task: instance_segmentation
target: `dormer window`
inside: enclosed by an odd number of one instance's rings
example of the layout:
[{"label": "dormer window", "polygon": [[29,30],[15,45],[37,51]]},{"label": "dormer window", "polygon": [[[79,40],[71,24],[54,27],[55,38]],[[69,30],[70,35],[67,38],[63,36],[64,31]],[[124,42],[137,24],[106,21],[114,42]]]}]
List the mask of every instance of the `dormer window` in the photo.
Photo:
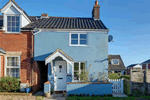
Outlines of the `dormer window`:
[{"label": "dormer window", "polygon": [[112,64],[115,65],[119,65],[119,59],[112,59]]},{"label": "dormer window", "polygon": [[7,32],[19,32],[20,30],[20,19],[19,15],[17,16],[18,15],[13,16],[9,16],[8,14],[7,19]]}]

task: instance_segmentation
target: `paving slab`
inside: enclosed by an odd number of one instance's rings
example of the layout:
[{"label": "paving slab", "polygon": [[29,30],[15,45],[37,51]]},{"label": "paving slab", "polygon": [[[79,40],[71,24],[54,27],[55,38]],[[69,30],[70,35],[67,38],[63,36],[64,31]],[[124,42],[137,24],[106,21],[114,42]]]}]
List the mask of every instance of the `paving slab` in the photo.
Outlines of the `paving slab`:
[{"label": "paving slab", "polygon": [[50,98],[46,98],[46,97],[42,100],[66,100],[66,97],[60,97]]},{"label": "paving slab", "polygon": [[127,95],[125,94],[113,94],[114,97],[127,97]]}]

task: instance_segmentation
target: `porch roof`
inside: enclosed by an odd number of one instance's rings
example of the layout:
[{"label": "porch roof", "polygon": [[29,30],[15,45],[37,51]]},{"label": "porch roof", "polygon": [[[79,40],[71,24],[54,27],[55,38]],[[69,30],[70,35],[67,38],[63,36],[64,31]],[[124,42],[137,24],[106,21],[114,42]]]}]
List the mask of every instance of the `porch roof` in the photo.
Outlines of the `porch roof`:
[{"label": "porch roof", "polygon": [[0,49],[0,53],[6,54],[5,53],[7,52],[1,48]]},{"label": "porch roof", "polygon": [[56,57],[60,56],[61,57],[68,62],[69,62],[69,63],[73,61],[74,60],[70,57],[60,49],[58,49],[46,58],[45,59],[45,64],[49,63],[50,62],[56,58]]}]

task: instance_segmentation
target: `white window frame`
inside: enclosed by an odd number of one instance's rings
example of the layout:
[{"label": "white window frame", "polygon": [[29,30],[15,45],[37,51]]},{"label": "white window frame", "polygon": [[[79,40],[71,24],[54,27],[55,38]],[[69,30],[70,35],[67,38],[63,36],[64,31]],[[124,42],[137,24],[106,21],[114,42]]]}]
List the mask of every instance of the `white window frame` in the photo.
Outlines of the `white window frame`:
[{"label": "white window frame", "polygon": [[[20,64],[21,60],[19,55],[12,55],[10,56],[5,56],[5,77],[6,75],[6,69],[9,68],[19,68],[19,76],[20,78],[20,74],[21,62]],[[19,57],[19,66],[7,66],[7,57]]]},{"label": "white window frame", "polygon": [[[20,33],[21,29],[20,30],[21,22],[21,16],[19,14],[13,15],[15,14],[6,14],[5,17],[5,23],[6,33]],[[7,26],[8,28],[7,24],[8,20],[7,22],[7,17],[10,16],[19,16],[19,32],[11,32],[7,31]]]},{"label": "white window frame", "polygon": [[[69,33],[69,46],[88,46],[88,33]],[[71,35],[74,34],[78,34],[78,44],[71,44]],[[86,34],[87,35],[86,40],[86,45],[84,45],[80,44],[80,34]]]},{"label": "white window frame", "polygon": [[[119,59],[112,59],[112,61],[111,61],[113,65],[119,65]],[[114,64],[113,61],[114,60],[118,60],[118,64]]]},{"label": "white window frame", "polygon": [[[79,76],[81,73],[81,63],[85,63],[85,72],[86,70],[86,62],[74,62],[73,65],[74,66],[74,63],[79,63]],[[76,80],[74,79],[74,82],[80,82],[81,81],[80,78],[80,76],[78,80]],[[74,68],[73,69],[73,76],[74,74]],[[72,77],[74,78],[74,76]]]}]

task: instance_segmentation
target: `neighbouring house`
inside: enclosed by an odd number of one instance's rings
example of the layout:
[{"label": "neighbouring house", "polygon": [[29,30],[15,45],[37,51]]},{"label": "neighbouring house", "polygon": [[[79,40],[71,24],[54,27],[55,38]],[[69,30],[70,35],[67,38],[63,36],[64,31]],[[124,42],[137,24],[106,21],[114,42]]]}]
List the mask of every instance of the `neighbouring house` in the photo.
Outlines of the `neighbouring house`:
[{"label": "neighbouring house", "polygon": [[147,60],[141,63],[142,65],[142,69],[150,69],[150,59]]},{"label": "neighbouring house", "polygon": [[127,71],[127,75],[130,75],[130,69],[142,69],[142,65],[140,64],[132,64],[126,67]]},{"label": "neighbouring house", "polygon": [[108,55],[109,63],[108,61],[109,65],[108,63],[109,66],[108,70],[112,73],[117,73],[121,72],[122,75],[126,75],[126,69],[124,64],[120,55]]},{"label": "neighbouring house", "polygon": [[[92,11],[92,18],[64,17],[52,17],[45,13],[40,16],[30,16],[20,7],[17,4],[14,0],[9,0],[9,2],[0,10],[3,15],[0,15],[0,23],[1,27],[0,32],[0,48],[1,64],[0,69],[1,77],[8,75],[12,77],[20,77],[21,81],[21,92],[27,83],[32,84],[35,91],[40,88],[44,88],[44,83],[49,81],[54,91],[66,91],[66,82],[79,82],[81,81],[78,75],[82,73],[88,69],[89,71],[89,76],[94,75],[93,82],[97,81],[98,76],[97,73],[103,72],[104,65],[107,70],[108,68],[108,33],[109,29],[105,26],[100,18],[100,5],[98,5],[98,1],[96,1]],[[118,66],[115,71],[123,71],[123,63],[121,58],[117,58],[121,67]],[[109,77],[107,76],[104,78],[106,79]],[[90,70],[88,66],[91,66]],[[116,64],[116,61],[113,62]]]}]

